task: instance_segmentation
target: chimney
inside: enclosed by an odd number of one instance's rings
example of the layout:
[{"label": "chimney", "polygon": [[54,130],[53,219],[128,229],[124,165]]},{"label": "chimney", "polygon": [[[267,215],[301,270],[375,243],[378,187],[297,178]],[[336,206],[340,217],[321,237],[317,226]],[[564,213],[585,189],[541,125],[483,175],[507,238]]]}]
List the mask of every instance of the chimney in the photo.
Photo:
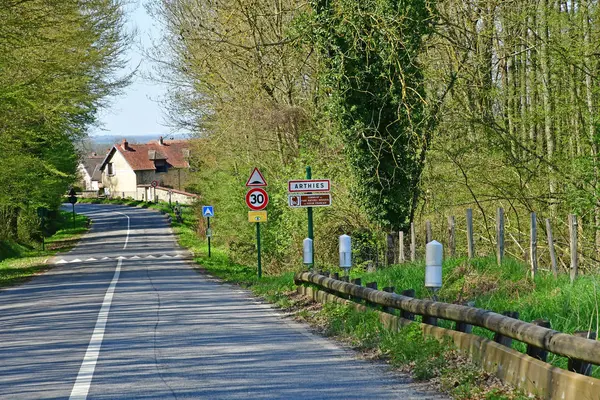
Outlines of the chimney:
[{"label": "chimney", "polygon": [[122,144],[121,146],[123,150],[127,151],[129,149],[128,144],[128,143],[127,139],[123,139]]},{"label": "chimney", "polygon": [[163,136],[160,136],[158,141],[159,145],[162,145],[160,146],[164,145],[164,141]]}]

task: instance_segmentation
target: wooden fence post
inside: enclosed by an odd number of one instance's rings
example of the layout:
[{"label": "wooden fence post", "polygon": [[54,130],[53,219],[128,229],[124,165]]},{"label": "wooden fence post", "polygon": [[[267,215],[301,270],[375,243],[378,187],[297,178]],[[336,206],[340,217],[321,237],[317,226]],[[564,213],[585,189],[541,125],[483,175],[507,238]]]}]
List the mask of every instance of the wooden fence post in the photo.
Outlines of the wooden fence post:
[{"label": "wooden fence post", "polygon": [[572,283],[577,278],[578,272],[578,257],[577,250],[578,246],[577,241],[578,240],[577,233],[577,217],[573,214],[569,214],[568,221],[569,221],[570,243],[571,261],[570,268],[571,266],[570,277]]},{"label": "wooden fence post", "polygon": [[532,211],[531,215],[530,228],[530,256],[531,274],[532,280],[536,278],[538,265],[537,262],[537,224],[536,213]]},{"label": "wooden fence post", "polygon": [[[392,314],[395,314],[395,309],[391,307],[384,306],[383,309],[384,312]],[[389,286],[391,287],[384,287],[383,290],[384,292],[393,293],[395,292],[395,287],[393,286]]]},{"label": "wooden fence post", "polygon": [[395,249],[394,242],[394,237],[393,233],[390,233],[386,235],[386,255],[385,260],[386,266],[390,266],[390,265],[394,264],[395,255],[394,247]]},{"label": "wooden fence post", "polygon": [[497,262],[499,266],[501,266],[504,255],[505,244],[504,243],[504,211],[502,207],[497,209],[496,228],[497,250]]},{"label": "wooden fence post", "polygon": [[473,230],[473,220],[472,209],[468,208],[466,211],[467,236],[468,246],[468,258],[471,259],[474,257],[474,253],[475,251],[474,247]]},{"label": "wooden fence post", "polygon": [[[456,322],[455,325],[455,330],[461,332],[468,333],[472,333],[473,326],[464,322]],[[471,301],[464,304],[469,307],[474,307],[475,305],[475,301]]]},{"label": "wooden fence post", "polygon": [[[351,283],[358,286],[361,286],[361,278],[356,278],[351,280]],[[361,299],[356,297],[350,296],[350,300],[355,302],[360,303],[361,301]]]},{"label": "wooden fence post", "polygon": [[557,261],[555,253],[554,243],[553,239],[553,235],[551,227],[550,219],[547,218],[545,221],[546,225],[547,237],[550,255],[552,270],[554,276],[556,279],[558,274],[557,267]]},{"label": "wooden fence post", "polygon": [[[592,371],[592,364],[580,360],[568,358],[568,370],[574,372],[588,376],[590,376]],[[591,332],[585,331],[578,331],[573,333],[576,336],[594,340],[596,340],[596,332],[590,331]]]},{"label": "wooden fence post", "polygon": [[[527,345],[526,354],[532,357],[540,360],[546,362],[548,353],[547,351],[537,347],[531,345]],[[551,325],[550,321],[542,319],[538,319],[531,322],[532,324],[546,328],[550,329]]]},{"label": "wooden fence post", "polygon": [[[507,347],[512,347],[512,338],[504,336],[504,335],[497,333],[495,333],[494,337],[494,341]],[[519,312],[506,311],[501,314],[511,318],[518,319],[519,317]]]},{"label": "wooden fence post", "polygon": [[399,264],[404,263],[405,259],[404,250],[404,233],[403,231],[399,231],[399,237],[398,242],[399,240],[398,247],[399,245],[398,252],[399,250],[398,259]]},{"label": "wooden fence post", "polygon": [[453,216],[448,216],[448,246],[449,256],[451,257],[455,257],[456,253],[455,231],[455,217]]},{"label": "wooden fence post", "polygon": [[416,259],[416,236],[415,231],[414,222],[411,222],[411,243],[410,247],[411,255],[411,260],[413,263]]},{"label": "wooden fence post", "polygon": [[[414,321],[415,317],[413,313],[403,310],[401,310],[401,318]],[[416,293],[414,289],[409,289],[402,291],[401,295],[408,297],[414,298],[416,294]]]},{"label": "wooden fence post", "polygon": [[[377,282],[369,282],[364,285],[368,288],[376,290],[378,289],[378,285]],[[376,304],[369,301],[366,301],[366,304],[370,307],[377,307],[377,305]]]},{"label": "wooden fence post", "polygon": [[432,241],[432,232],[431,223],[428,219],[426,222],[426,244]]}]

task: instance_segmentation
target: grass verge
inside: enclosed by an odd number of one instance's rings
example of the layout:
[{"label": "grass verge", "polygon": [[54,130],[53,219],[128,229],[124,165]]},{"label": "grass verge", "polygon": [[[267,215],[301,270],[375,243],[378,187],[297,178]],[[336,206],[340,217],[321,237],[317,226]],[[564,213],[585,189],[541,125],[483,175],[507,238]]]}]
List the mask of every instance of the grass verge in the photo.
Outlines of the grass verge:
[{"label": "grass verge", "polygon": [[[89,219],[82,215],[76,214],[74,225],[71,212],[60,211],[57,223],[58,229],[56,233],[50,237],[46,238],[45,250],[42,250],[41,245],[32,246],[28,246],[12,242],[0,242],[0,287],[5,287],[20,284],[34,276],[51,268],[51,265],[47,263],[50,257],[59,252],[67,251],[74,247],[78,240],[88,229],[89,223]],[[10,255],[6,258],[1,255]]]}]

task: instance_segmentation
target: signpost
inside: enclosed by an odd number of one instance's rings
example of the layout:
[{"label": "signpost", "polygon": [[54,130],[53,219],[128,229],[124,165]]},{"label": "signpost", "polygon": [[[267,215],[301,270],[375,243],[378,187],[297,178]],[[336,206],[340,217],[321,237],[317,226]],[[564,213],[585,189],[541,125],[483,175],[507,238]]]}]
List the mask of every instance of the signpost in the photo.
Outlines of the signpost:
[{"label": "signpost", "polygon": [[306,258],[311,257],[310,264],[307,263],[305,259],[305,263],[314,268],[314,237],[313,214],[313,207],[331,206],[331,197],[329,193],[331,186],[331,181],[328,179],[312,179],[312,171],[310,166],[306,166],[306,180],[292,180],[288,181],[288,192],[293,194],[288,195],[288,203],[291,208],[307,208],[308,230],[308,240],[305,245],[312,247],[309,249],[305,249]]},{"label": "signpost", "polygon": [[69,195],[68,200],[72,205],[72,212],[73,228],[75,228],[75,203],[77,202],[77,198],[75,190],[72,188],[71,188],[68,194]]},{"label": "signpost", "polygon": [[269,203],[269,198],[267,192],[261,188],[267,186],[266,180],[258,168],[254,168],[246,183],[246,186],[251,188],[247,193],[245,197],[246,205],[253,211],[249,211],[248,216],[249,222],[256,224],[257,256],[257,274],[260,279],[262,275],[261,256],[260,224],[267,221],[267,212],[263,211]]},{"label": "signpost", "polygon": [[248,222],[254,222],[256,223],[267,222],[267,212],[263,210],[264,211],[249,211],[248,214]]},{"label": "signpost", "polygon": [[256,211],[263,210],[268,205],[269,199],[267,192],[261,188],[252,188],[247,192],[246,197],[246,204],[251,210]]},{"label": "signpost", "polygon": [[154,201],[157,202],[156,189],[158,185],[158,181],[154,180],[151,182],[151,186],[154,190],[153,189],[154,195]]},{"label": "signpost", "polygon": [[326,179],[322,180],[313,180],[307,178],[307,180],[292,180],[288,181],[288,192],[293,193],[316,192],[330,192],[330,180]]},{"label": "signpost", "polygon": [[208,256],[210,259],[211,255],[211,242],[212,232],[210,226],[210,218],[215,216],[214,215],[214,210],[213,206],[203,206],[202,209],[202,215],[207,218],[207,226],[206,233],[208,244]]},{"label": "signpost", "polygon": [[293,208],[308,207],[316,207],[331,206],[331,196],[328,192],[327,194],[306,194],[292,195],[288,195],[288,202],[289,206]]}]

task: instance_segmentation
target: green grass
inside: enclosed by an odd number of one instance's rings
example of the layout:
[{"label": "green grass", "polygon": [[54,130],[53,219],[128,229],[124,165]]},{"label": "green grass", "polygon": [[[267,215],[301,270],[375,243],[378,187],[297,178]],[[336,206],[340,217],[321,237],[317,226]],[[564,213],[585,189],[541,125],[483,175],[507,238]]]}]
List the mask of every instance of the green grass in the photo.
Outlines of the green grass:
[{"label": "green grass", "polygon": [[[450,303],[461,303],[474,300],[476,307],[498,312],[509,311],[517,311],[521,320],[529,322],[538,319],[546,319],[550,321],[553,329],[567,333],[591,329],[597,332],[598,328],[599,275],[582,275],[571,285],[569,275],[563,274],[556,279],[549,272],[540,272],[534,281],[528,277],[528,268],[521,263],[508,259],[499,267],[493,257],[470,260],[460,258],[445,260],[443,268],[444,286],[438,293],[439,300]],[[418,298],[430,298],[430,293],[423,287],[425,266],[420,262],[394,266],[372,273],[353,272],[353,277],[360,277],[365,282],[377,281],[379,287],[388,286],[395,286],[397,293],[404,289],[415,288]],[[550,355],[548,362],[565,369],[568,361],[565,357]],[[476,327],[473,332],[484,337],[493,338],[493,333],[485,329]],[[512,347],[524,353],[527,345],[516,341]],[[600,378],[600,369],[596,367],[593,376]],[[452,323],[443,320],[443,327],[453,327]]]},{"label": "green grass", "polygon": [[71,212],[67,212],[61,211],[57,222],[58,226],[57,232],[46,240],[45,250],[42,250],[41,244],[27,245],[4,241],[0,242],[0,287],[4,287],[16,285],[25,281],[34,275],[44,271],[51,267],[47,262],[50,257],[59,252],[67,251],[74,246],[81,235],[88,230],[89,219],[85,216],[76,214],[75,224],[73,225]]}]

